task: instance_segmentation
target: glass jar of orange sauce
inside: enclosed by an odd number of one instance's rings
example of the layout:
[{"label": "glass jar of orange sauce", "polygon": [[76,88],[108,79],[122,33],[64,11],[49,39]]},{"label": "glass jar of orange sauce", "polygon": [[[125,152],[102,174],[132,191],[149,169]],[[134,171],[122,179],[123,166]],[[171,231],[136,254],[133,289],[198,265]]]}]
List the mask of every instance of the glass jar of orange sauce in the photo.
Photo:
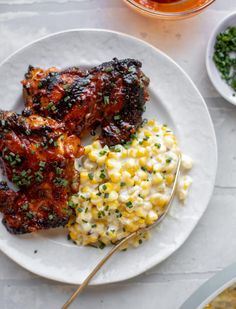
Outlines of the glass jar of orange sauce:
[{"label": "glass jar of orange sauce", "polygon": [[198,14],[208,6],[216,0],[124,0],[127,4],[140,13],[147,15],[161,18],[172,19],[184,18],[192,16]]}]

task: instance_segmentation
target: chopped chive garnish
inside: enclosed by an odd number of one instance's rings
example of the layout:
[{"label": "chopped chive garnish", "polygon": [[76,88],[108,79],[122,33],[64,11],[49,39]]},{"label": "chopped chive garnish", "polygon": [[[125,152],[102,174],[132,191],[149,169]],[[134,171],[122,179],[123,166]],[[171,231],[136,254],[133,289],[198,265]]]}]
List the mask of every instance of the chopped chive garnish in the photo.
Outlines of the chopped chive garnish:
[{"label": "chopped chive garnish", "polygon": [[114,116],[114,120],[120,120],[121,116],[119,114]]},{"label": "chopped chive garnish", "polygon": [[42,161],[40,161],[39,164],[40,167],[44,168],[46,164],[46,162]]},{"label": "chopped chive garnish", "polygon": [[105,105],[108,105],[110,100],[109,97],[110,96],[104,96],[103,99]]},{"label": "chopped chive garnish", "polygon": [[88,176],[90,180],[93,180],[94,175],[92,175],[94,174],[90,172],[89,174],[88,172]]},{"label": "chopped chive garnish", "polygon": [[132,202],[130,201],[126,203],[126,205],[128,208],[132,208],[133,206]]},{"label": "chopped chive garnish", "polygon": [[161,148],[161,144],[160,143],[156,143],[154,144],[159,150]]},{"label": "chopped chive garnish", "polygon": [[166,163],[170,163],[172,160],[172,158],[170,157],[166,159]]},{"label": "chopped chive garnish", "polygon": [[55,216],[53,214],[49,214],[48,217],[49,220],[53,220]]},{"label": "chopped chive garnish", "polygon": [[101,171],[100,177],[101,179],[105,179],[106,177],[105,173],[103,172],[105,171]]},{"label": "chopped chive garnish", "polygon": [[28,203],[24,203],[21,207],[23,210],[27,210],[29,208],[29,204]]},{"label": "chopped chive garnish", "polygon": [[68,203],[69,207],[74,208],[72,209],[76,208],[76,204],[72,201],[70,200]]},{"label": "chopped chive garnish", "polygon": [[100,249],[104,249],[106,245],[102,242],[100,242],[99,247]]},{"label": "chopped chive garnish", "polygon": [[108,152],[106,150],[102,150],[99,152],[99,156],[102,156],[106,154]]}]

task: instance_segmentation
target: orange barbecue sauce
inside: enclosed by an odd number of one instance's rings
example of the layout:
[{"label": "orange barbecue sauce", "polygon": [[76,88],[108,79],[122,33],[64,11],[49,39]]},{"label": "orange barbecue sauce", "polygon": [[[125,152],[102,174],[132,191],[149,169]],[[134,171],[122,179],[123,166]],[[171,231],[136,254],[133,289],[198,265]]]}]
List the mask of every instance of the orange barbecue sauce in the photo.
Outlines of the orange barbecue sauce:
[{"label": "orange barbecue sauce", "polygon": [[207,0],[133,0],[137,3],[149,9],[158,11],[169,12],[182,12],[197,8],[201,6],[206,3],[207,3]]}]

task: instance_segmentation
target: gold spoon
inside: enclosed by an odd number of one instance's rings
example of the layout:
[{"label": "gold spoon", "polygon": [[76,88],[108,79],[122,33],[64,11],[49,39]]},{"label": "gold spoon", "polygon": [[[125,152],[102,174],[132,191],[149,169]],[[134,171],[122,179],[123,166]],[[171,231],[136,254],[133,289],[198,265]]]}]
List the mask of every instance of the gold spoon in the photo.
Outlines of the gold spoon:
[{"label": "gold spoon", "polygon": [[106,255],[97,265],[76,290],[68,300],[62,307],[61,309],[67,309],[70,305],[88,284],[91,280],[96,274],[112,255],[116,252],[125,244],[130,240],[135,237],[157,226],[165,217],[169,210],[175,195],[179,173],[180,172],[181,162],[182,158],[180,153],[178,156],[178,163],[176,169],[175,178],[168,203],[164,212],[157,220],[157,221],[150,225],[146,227],[140,229],[132,233],[119,241]]}]

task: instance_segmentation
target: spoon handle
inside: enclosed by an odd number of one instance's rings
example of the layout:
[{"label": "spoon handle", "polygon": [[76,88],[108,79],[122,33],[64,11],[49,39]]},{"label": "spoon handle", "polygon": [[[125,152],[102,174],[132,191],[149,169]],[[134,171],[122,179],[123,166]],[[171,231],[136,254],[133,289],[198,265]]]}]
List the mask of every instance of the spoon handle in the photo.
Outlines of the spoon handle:
[{"label": "spoon handle", "polygon": [[76,290],[68,300],[62,307],[62,309],[67,309],[70,305],[75,299],[89,283],[91,280],[96,274],[100,269],[114,253],[115,253],[125,244],[137,234],[137,231],[132,233],[122,240],[108,252],[105,256],[96,266],[92,271],[86,278],[82,283]]}]

